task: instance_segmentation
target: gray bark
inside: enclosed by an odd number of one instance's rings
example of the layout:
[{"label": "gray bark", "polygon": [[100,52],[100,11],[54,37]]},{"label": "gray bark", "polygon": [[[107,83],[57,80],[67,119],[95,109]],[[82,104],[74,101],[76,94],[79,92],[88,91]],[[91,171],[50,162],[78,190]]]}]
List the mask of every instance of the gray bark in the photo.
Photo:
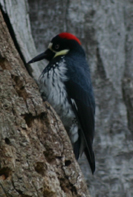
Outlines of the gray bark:
[{"label": "gray bark", "polygon": [[112,0],[107,1],[103,0],[99,0],[61,1],[52,0],[48,1],[38,0],[39,1],[29,0],[31,25],[33,35],[38,52],[44,51],[52,37],[61,32],[64,31],[70,32],[76,35],[81,41],[89,62],[94,89],[96,100],[96,128],[94,148],[96,155],[96,172],[94,176],[91,175],[89,168],[84,157],[80,160],[80,164],[86,178],[92,196],[104,197],[106,196],[129,197],[133,196],[133,131],[133,14],[133,1],[129,0],[126,1]]},{"label": "gray bark", "polygon": [[[18,52],[15,47],[15,42],[11,38],[9,31],[11,27],[8,22],[6,27],[7,18],[0,12],[0,197],[53,197],[86,197],[90,196],[81,171],[75,159],[69,139],[60,120],[52,108],[47,102],[43,103],[38,90],[38,87],[34,80],[30,77]],[[23,27],[14,30],[19,34],[18,29],[20,32]],[[6,4],[7,7],[14,4]],[[10,17],[15,19],[16,15]],[[19,20],[14,23],[21,22]],[[26,15],[23,11],[22,14]],[[20,41],[17,37],[18,41]]]},{"label": "gray bark", "polygon": [[[9,18],[9,22],[10,22],[14,32],[16,41],[21,52],[25,62],[29,62],[27,61],[37,54],[33,39],[31,34],[31,30],[29,18],[28,9],[28,4],[26,0],[22,1],[6,0],[7,1],[1,0],[0,1],[0,5],[2,6],[2,10],[6,13]],[[40,74],[40,69],[39,71],[38,64],[42,65],[41,64],[41,63],[36,64],[36,63],[33,65],[28,65],[30,72],[31,75],[37,80]]]}]

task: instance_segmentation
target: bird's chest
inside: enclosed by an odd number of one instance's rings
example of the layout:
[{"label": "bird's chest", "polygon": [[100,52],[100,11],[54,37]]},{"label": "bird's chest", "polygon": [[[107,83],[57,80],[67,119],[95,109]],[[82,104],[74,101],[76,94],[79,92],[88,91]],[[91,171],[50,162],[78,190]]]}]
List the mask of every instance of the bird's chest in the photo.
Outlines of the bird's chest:
[{"label": "bird's chest", "polygon": [[41,94],[45,96],[45,98],[52,106],[60,117],[64,125],[64,126],[68,127],[67,126],[72,124],[72,121],[75,117],[71,106],[69,102],[67,93],[64,82],[67,80],[68,80],[66,76],[66,69],[65,64],[61,64],[60,66],[56,66],[51,68],[48,68],[41,74],[39,82],[40,90]]}]

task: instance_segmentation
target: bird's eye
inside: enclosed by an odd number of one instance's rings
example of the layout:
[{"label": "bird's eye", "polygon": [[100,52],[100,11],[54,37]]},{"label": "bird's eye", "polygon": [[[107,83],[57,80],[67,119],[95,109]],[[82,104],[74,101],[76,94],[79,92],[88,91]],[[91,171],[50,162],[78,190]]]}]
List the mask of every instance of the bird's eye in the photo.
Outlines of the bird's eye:
[{"label": "bird's eye", "polygon": [[58,44],[56,44],[54,48],[57,50],[59,49],[60,45]]}]

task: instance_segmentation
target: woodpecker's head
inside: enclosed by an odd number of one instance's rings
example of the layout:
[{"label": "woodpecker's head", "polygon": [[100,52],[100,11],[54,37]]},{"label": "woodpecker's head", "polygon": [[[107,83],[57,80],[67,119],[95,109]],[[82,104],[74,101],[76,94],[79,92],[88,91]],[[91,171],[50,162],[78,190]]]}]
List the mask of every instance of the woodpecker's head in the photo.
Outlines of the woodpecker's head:
[{"label": "woodpecker's head", "polygon": [[78,50],[81,49],[81,43],[79,39],[75,36],[74,35],[69,33],[64,32],[62,33],[61,33],[53,38],[50,43],[49,42],[48,49],[46,51],[35,57],[27,63],[33,63],[37,61],[39,61],[43,59],[47,59],[49,61],[58,56],[65,55],[70,51],[74,50]]}]

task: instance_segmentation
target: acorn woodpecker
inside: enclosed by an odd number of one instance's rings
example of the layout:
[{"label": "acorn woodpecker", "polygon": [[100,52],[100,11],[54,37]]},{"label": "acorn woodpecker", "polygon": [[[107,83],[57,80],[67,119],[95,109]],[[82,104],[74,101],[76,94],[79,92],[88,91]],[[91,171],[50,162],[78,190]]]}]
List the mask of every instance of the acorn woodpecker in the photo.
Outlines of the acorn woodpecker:
[{"label": "acorn woodpecker", "polygon": [[93,174],[95,170],[95,159],[93,149],[94,125],[95,104],[88,63],[87,63],[84,50],[81,46],[80,40],[75,36],[69,33],[63,32],[53,38],[49,44],[47,50],[34,58],[27,63],[33,63],[40,60],[45,59],[49,61],[48,65],[44,69],[39,79],[39,85],[41,94],[43,99],[48,101],[53,107],[61,119],[67,131],[71,141],[75,155],[76,159],[78,159],[84,151],[89,163]]}]

